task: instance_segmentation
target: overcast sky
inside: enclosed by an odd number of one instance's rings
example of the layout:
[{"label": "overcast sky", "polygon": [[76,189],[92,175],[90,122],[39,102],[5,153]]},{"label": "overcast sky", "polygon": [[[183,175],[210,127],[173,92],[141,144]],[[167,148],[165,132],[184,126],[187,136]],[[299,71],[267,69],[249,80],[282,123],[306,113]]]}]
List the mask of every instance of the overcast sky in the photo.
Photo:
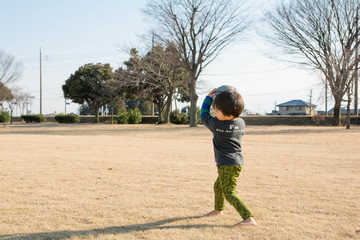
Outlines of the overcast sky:
[{"label": "overcast sky", "polygon": [[[144,44],[139,36],[148,32],[151,26],[147,22],[141,10],[146,7],[147,0],[56,0],[2,0],[0,11],[0,49],[13,56],[18,60],[23,62],[25,69],[21,78],[14,85],[18,86],[35,97],[29,109],[34,113],[40,113],[40,47],[42,52],[43,108],[43,114],[48,114],[64,112],[65,101],[63,97],[62,86],[67,78],[80,67],[88,63],[110,63],[114,70],[121,66],[130,56],[123,50],[132,47],[142,48]],[[214,88],[225,84],[234,86],[244,97],[246,107],[250,112],[263,114],[272,111],[275,105],[291,100],[298,99],[309,101],[310,89],[312,89],[312,100],[320,109],[324,110],[324,90],[321,84],[321,79],[317,73],[280,63],[265,56],[263,52],[272,53],[271,49],[262,38],[253,32],[247,32],[236,41],[227,47],[217,59],[208,66],[200,77],[202,83],[198,88],[199,99],[198,103],[199,107],[207,92]],[[250,0],[258,17],[254,17],[255,23],[259,23],[261,10],[271,7],[271,3],[277,0]],[[78,113],[79,105],[68,100],[67,112]],[[328,108],[332,108],[332,101],[330,100]],[[17,110],[16,115],[21,114]]]}]

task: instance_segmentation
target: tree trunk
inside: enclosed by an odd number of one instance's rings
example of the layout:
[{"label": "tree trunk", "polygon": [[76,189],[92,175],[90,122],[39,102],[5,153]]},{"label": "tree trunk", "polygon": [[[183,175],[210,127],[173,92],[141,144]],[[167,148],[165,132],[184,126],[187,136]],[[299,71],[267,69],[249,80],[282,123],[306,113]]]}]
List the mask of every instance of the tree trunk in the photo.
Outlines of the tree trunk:
[{"label": "tree trunk", "polygon": [[190,85],[190,125],[188,126],[193,127],[197,127],[197,102],[198,96],[196,93],[196,82],[194,78],[193,76]]},{"label": "tree trunk", "polygon": [[13,124],[13,108],[11,111],[10,120],[10,124]]},{"label": "tree trunk", "polygon": [[172,97],[173,93],[171,91],[170,93],[167,97],[166,109],[165,110],[164,123],[170,123],[170,113],[172,101]]},{"label": "tree trunk", "polygon": [[[354,82],[355,80],[354,88],[355,86],[354,93],[354,112],[355,116],[356,116],[360,115],[358,113],[358,79],[359,75],[358,70],[359,62],[356,62],[355,67],[355,77]],[[357,12],[356,19],[356,30],[359,30],[359,12]],[[359,56],[359,50],[360,46],[358,46],[355,50],[355,56]],[[357,40],[359,40],[359,33],[357,36]]]},{"label": "tree trunk", "polygon": [[346,125],[346,129],[350,129],[350,105],[351,103],[350,92],[348,96],[347,110]]},{"label": "tree trunk", "polygon": [[335,104],[333,110],[333,115],[335,122],[334,121],[334,126],[340,126],[341,122],[340,120],[341,114],[341,97],[337,96],[333,98],[335,98]]},{"label": "tree trunk", "polygon": [[94,104],[94,107],[96,111],[96,123],[100,123],[99,118],[99,108],[97,104]]},{"label": "tree trunk", "polygon": [[113,120],[114,112],[114,105],[112,102],[111,107],[111,124],[115,123],[114,122]]},{"label": "tree trunk", "polygon": [[162,116],[162,109],[161,111],[162,107],[161,109],[160,105],[157,104],[158,110],[158,115],[159,113],[158,118],[158,124],[159,124],[163,123]]},{"label": "tree trunk", "polygon": [[351,89],[349,85],[348,92],[348,103],[346,109],[346,129],[350,129],[350,110],[351,98],[350,89]]}]

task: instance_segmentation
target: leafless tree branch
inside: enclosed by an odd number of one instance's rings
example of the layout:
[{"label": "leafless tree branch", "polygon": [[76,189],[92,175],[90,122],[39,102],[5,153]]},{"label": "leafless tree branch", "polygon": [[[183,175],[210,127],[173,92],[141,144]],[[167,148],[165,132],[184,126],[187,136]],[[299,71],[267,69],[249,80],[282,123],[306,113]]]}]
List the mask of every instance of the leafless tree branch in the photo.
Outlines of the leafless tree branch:
[{"label": "leafless tree branch", "polygon": [[356,49],[359,45],[359,30],[356,26],[357,18],[360,8],[360,2],[356,0],[295,0],[288,3],[282,2],[273,10],[265,13],[265,21],[269,28],[260,33],[272,44],[280,49],[284,55],[283,60],[299,64],[308,66],[319,71],[324,75],[324,79],[328,82],[335,100],[334,113],[334,117],[339,125],[341,101],[346,92],[350,82],[354,80],[354,71],[360,59],[355,53]]},{"label": "leafless tree branch", "polygon": [[[250,26],[249,17],[245,13],[244,5],[245,1],[237,1],[237,4],[230,0],[157,0],[155,1],[150,1],[144,13],[154,21],[156,35],[160,41],[165,41],[169,40],[180,46],[181,52],[181,61],[189,73],[191,109],[191,113],[196,113],[196,103],[198,97],[196,93],[196,83],[204,68],[214,61],[220,52],[227,46],[236,39],[237,36]],[[190,126],[196,126],[196,114],[191,114],[190,119]]]},{"label": "leafless tree branch", "polygon": [[0,51],[0,82],[6,85],[10,83],[15,81],[21,77],[23,69],[23,64],[19,62],[16,62],[14,57],[7,54],[3,51]]}]

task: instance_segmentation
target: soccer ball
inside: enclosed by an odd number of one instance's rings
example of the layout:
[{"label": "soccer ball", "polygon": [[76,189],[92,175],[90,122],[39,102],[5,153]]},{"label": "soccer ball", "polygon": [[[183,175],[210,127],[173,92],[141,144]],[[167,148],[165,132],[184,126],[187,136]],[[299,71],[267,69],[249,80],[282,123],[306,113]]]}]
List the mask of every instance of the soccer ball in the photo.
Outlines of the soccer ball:
[{"label": "soccer ball", "polygon": [[215,96],[224,91],[231,90],[236,91],[236,90],[233,86],[227,85],[223,85],[221,86],[216,89]]}]

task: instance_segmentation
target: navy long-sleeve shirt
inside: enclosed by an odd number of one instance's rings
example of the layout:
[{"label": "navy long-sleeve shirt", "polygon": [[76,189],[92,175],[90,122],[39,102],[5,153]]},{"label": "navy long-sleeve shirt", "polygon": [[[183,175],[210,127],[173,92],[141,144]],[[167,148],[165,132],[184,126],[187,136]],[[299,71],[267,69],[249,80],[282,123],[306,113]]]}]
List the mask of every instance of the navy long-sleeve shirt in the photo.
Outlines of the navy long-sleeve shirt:
[{"label": "navy long-sleeve shirt", "polygon": [[245,134],[245,123],[243,119],[239,118],[232,120],[221,121],[215,117],[210,115],[210,107],[212,103],[212,97],[206,96],[201,109],[201,118],[202,122],[213,134],[213,142],[216,165],[219,166],[225,165],[229,165],[234,166],[244,164],[244,159],[242,154],[241,141],[242,136]]}]

